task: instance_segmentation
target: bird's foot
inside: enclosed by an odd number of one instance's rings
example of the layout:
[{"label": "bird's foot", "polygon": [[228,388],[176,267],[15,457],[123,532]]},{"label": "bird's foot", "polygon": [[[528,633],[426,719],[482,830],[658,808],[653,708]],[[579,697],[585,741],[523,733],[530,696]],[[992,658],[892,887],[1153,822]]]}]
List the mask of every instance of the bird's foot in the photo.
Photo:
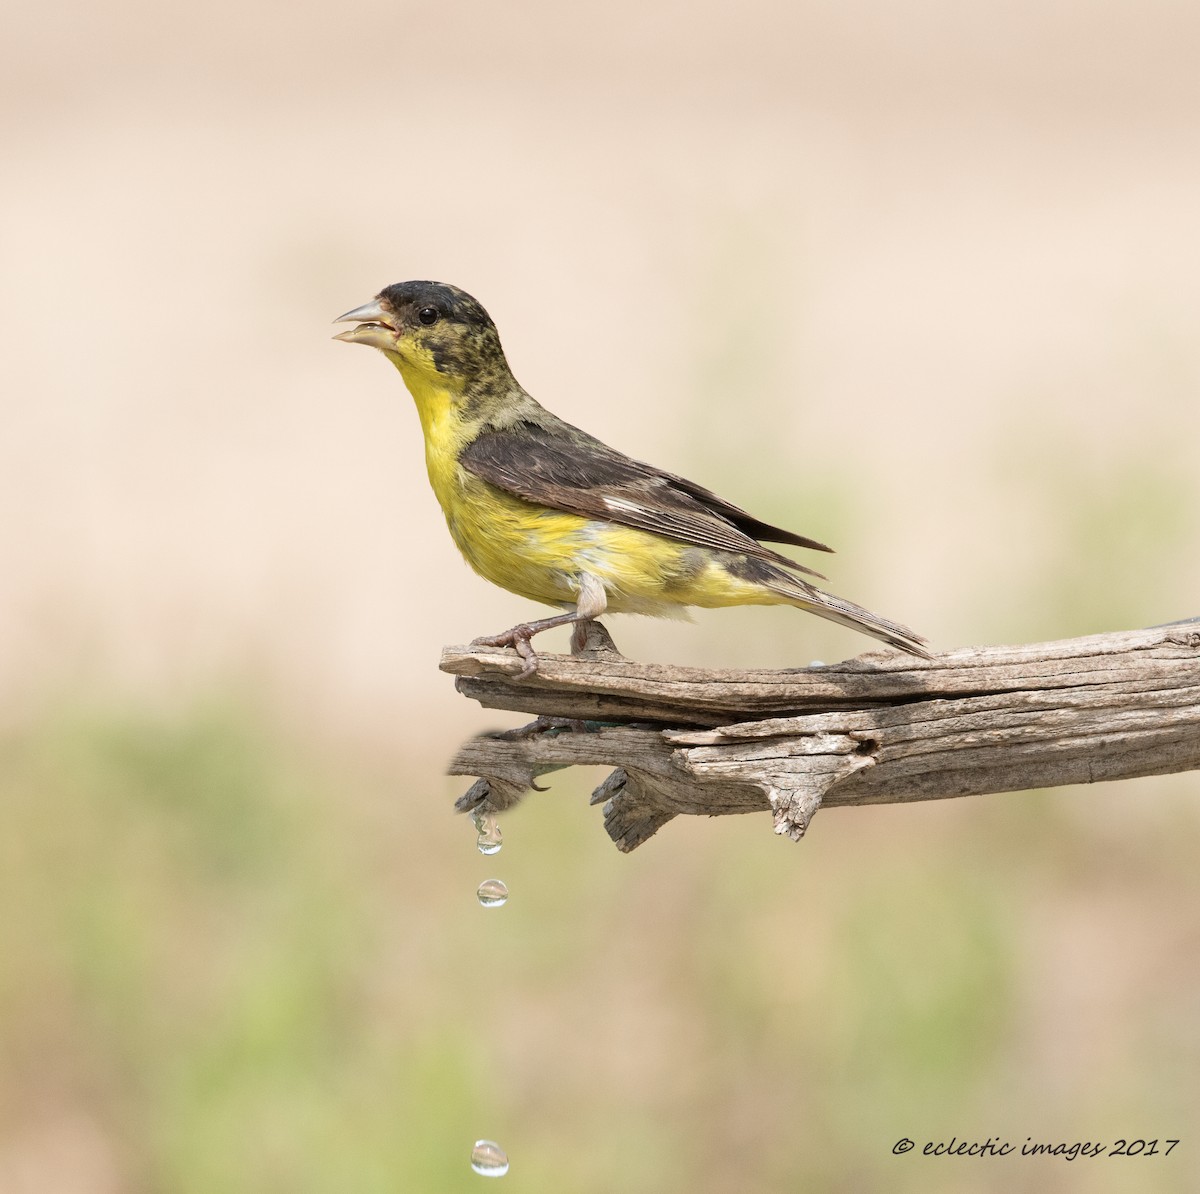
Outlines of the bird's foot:
[{"label": "bird's foot", "polygon": [[589,632],[594,623],[590,618],[574,623],[572,630],[570,645],[571,655],[577,656],[583,653],[587,648]]},{"label": "bird's foot", "polygon": [[499,634],[490,636],[482,636],[472,640],[471,646],[513,647],[524,662],[523,669],[512,678],[516,680],[525,680],[536,674],[538,667],[537,655],[531,644],[531,639],[537,629],[529,624],[521,624]]},{"label": "bird's foot", "polygon": [[573,629],[571,641],[571,653],[575,656],[599,657],[603,656],[620,657],[620,653],[605,626],[596,619],[588,619],[576,623]]}]

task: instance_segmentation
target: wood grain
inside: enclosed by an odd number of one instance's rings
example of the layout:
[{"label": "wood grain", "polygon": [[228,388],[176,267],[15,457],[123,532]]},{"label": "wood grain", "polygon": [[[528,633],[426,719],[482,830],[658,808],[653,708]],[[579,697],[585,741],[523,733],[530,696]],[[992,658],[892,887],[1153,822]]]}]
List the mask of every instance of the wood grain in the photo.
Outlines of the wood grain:
[{"label": "wood grain", "polygon": [[604,803],[606,828],[621,850],[634,849],[675,816],[771,811],[776,832],[799,839],[818,807],[906,802],[1161,774],[1200,768],[1200,620],[1161,627],[1036,644],[960,649],[925,660],[883,650],[824,667],[785,670],[713,671],[634,662],[618,655],[600,626],[580,657],[540,655],[540,671],[526,682],[512,681],[521,664],[513,651],[472,647],[446,647],[440,667],[457,677],[458,690],[489,708],[519,710],[543,719],[521,735],[479,735],[463,745],[450,766],[451,774],[481,777],[457,807],[509,808],[546,772],[575,764],[615,767],[592,799]]}]

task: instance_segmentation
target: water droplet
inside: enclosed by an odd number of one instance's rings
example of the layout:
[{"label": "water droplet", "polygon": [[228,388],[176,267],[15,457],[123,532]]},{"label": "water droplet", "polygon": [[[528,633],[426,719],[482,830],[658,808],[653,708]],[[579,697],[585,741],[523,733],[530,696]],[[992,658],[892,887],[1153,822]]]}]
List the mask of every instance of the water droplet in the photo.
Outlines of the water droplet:
[{"label": "water droplet", "polygon": [[496,854],[502,847],[502,834],[496,816],[492,814],[487,814],[477,811],[473,818],[478,835],[477,845],[480,853],[487,855]]},{"label": "water droplet", "polygon": [[815,659],[810,662],[809,667],[812,668],[822,668],[826,666],[823,660]]},{"label": "water droplet", "polygon": [[498,907],[504,905],[507,901],[509,894],[506,884],[502,880],[496,879],[489,879],[481,883],[477,891],[479,903],[485,907]]},{"label": "water droplet", "polygon": [[508,1172],[509,1164],[507,1155],[497,1143],[487,1140],[476,1140],[471,1155],[471,1167],[475,1172],[484,1176],[495,1177],[502,1177]]}]

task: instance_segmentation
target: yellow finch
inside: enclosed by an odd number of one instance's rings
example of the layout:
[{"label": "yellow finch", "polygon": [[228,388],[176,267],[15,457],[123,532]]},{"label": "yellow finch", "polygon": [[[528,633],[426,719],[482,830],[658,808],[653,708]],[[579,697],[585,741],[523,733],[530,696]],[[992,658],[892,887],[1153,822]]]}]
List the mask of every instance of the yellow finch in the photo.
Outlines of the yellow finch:
[{"label": "yellow finch", "polygon": [[766,541],[828,552],[827,546],[762,521],[691,481],[626,456],[544,409],[514,380],[491,317],[475,299],[452,285],[411,280],[385,288],[372,301],[335,320],[357,325],[335,338],[377,348],[396,366],[414,399],[422,427],[428,476],[455,542],[470,565],[483,577],[517,594],[569,612],[516,626],[476,644],[514,647],[525,662],[519,678],[531,677],[538,665],[530,638],[551,627],[574,623],[573,649],[582,649],[588,622],[607,611],[679,617],[686,607],[788,604],[846,625],[916,655],[927,655],[922,638],[907,628],[815,587],[798,574],[821,575],[762,544]]}]

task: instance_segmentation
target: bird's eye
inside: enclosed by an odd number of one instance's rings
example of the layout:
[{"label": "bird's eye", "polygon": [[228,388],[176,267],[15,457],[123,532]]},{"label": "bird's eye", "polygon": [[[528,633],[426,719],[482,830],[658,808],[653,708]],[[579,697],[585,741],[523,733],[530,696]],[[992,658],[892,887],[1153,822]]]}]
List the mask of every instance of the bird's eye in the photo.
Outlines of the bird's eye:
[{"label": "bird's eye", "polygon": [[439,311],[434,307],[428,306],[420,309],[418,313],[418,318],[421,323],[426,326],[430,326],[436,323],[439,318]]}]

